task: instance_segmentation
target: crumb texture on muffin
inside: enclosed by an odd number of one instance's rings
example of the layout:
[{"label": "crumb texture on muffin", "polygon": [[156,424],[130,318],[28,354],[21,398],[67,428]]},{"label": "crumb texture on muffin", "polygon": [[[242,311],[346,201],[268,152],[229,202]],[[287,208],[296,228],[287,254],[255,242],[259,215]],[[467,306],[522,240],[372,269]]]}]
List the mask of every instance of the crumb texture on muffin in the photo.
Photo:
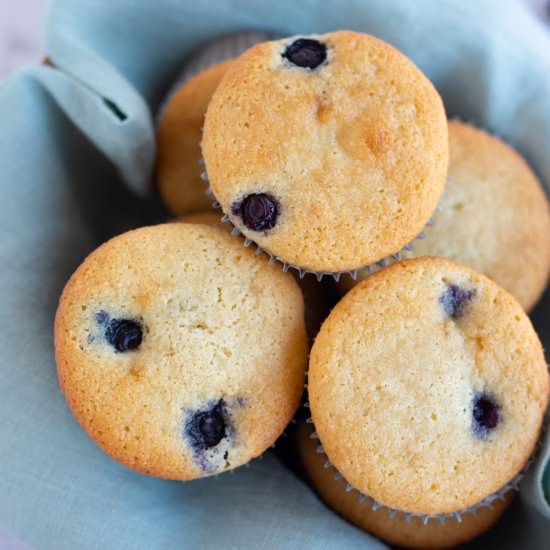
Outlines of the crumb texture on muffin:
[{"label": "crumb texture on muffin", "polygon": [[[202,148],[213,193],[230,219],[246,236],[285,261],[311,270],[333,272],[356,269],[396,252],[418,235],[435,209],[444,186],[448,162],[447,124],[441,99],[428,79],[404,56],[388,44],[365,34],[342,31],[321,36],[295,37],[259,44],[248,50],[234,62],[214,94],[206,115]],[[249,224],[239,208],[250,196],[267,194],[278,204],[277,219],[267,225],[259,223]],[[320,44],[327,49],[325,58],[322,49],[310,43]]]},{"label": "crumb texture on muffin", "polygon": [[160,117],[157,132],[157,168],[156,172],[158,189],[164,203],[173,214],[179,215],[211,208],[213,199],[207,195],[207,183],[201,179],[201,174],[204,169],[200,164],[201,156],[200,144],[205,114],[211,97],[222,78],[233,62],[229,59],[209,67],[184,83],[168,102]]},{"label": "crumb texture on muffin", "polygon": [[421,514],[450,513],[468,508],[502,488],[522,470],[535,447],[548,401],[548,371],[540,342],[522,308],[512,296],[485,277],[464,266],[442,258],[421,258],[394,264],[361,282],[335,307],[323,325],[310,354],[309,394],[314,424],[328,457],[352,486],[390,508]]},{"label": "crumb texture on muffin", "polygon": [[109,455],[131,468],[147,474],[176,479],[188,479],[225,471],[248,461],[272,445],[293,416],[302,392],[307,353],[302,295],[294,279],[249,250],[224,231],[202,225],[174,223],[132,230],[107,242],[90,255],[73,275],[62,294],[55,323],[55,351],[61,388],[75,416],[87,432]]},{"label": "crumb texture on muffin", "polygon": [[474,513],[464,513],[459,521],[451,517],[443,523],[433,517],[425,524],[416,516],[407,521],[402,514],[388,515],[388,508],[382,507],[374,511],[369,502],[360,502],[355,492],[345,490],[346,481],[342,478],[334,479],[335,472],[334,468],[325,468],[323,455],[316,453],[316,443],[310,436],[312,431],[303,423],[299,426],[298,443],[301,460],[307,475],[313,486],[323,501],[346,520],[382,539],[388,543],[402,547],[426,550],[440,550],[457,546],[471,540],[486,531],[498,521],[513,499],[514,493],[510,491],[504,499],[495,501],[491,508],[481,508]]},{"label": "crumb texture on muffin", "polygon": [[[306,331],[310,342],[312,342],[319,331],[322,323],[328,315],[335,304],[337,299],[337,293],[330,281],[318,281],[313,275],[307,275],[301,278],[296,271],[292,270],[290,272],[294,277],[302,292],[304,303],[304,311]],[[176,221],[187,223],[200,223],[217,227],[229,232],[231,228],[230,224],[221,223],[219,214],[215,211],[206,211],[189,214],[181,217]]]},{"label": "crumb texture on muffin", "polygon": [[[523,158],[508,145],[484,131],[462,122],[449,121],[450,159],[448,180],[439,211],[433,215],[434,224],[426,229],[427,239],[415,241],[413,252],[403,254],[408,258],[423,256],[444,256],[467,265],[489,277],[513,295],[527,312],[535,305],[545,288],[550,271],[550,210],[548,200],[540,183]],[[339,285],[344,292],[356,283],[346,276]],[[359,281],[369,274],[359,274]]]}]

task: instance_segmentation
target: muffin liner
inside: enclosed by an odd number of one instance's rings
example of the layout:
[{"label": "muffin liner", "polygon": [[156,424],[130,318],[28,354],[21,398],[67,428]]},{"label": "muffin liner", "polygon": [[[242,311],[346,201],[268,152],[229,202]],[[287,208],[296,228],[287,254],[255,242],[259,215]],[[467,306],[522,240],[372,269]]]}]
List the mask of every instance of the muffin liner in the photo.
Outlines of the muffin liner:
[{"label": "muffin liner", "polygon": [[[377,261],[362,267],[351,270],[345,270],[333,272],[325,271],[317,271],[308,269],[293,263],[287,262],[282,258],[273,254],[271,251],[262,247],[255,242],[244,235],[231,221],[228,215],[224,213],[221,218],[221,222],[231,225],[231,234],[235,236],[243,236],[245,248],[255,244],[257,255],[264,254],[268,256],[270,264],[276,262],[282,265],[283,272],[286,272],[290,269],[297,271],[299,278],[303,279],[306,274],[310,274],[316,277],[318,283],[325,277],[332,277],[337,283],[342,275],[347,274],[355,281],[359,272],[369,273],[378,269],[386,267],[397,261],[401,260],[405,252],[412,252],[414,249],[414,242],[418,240],[422,240],[427,237],[426,228],[435,224],[433,217],[429,219],[419,234],[411,241],[395,253],[387,256]],[[201,179],[207,183],[208,187],[206,191],[207,195],[213,199],[212,207],[216,209],[221,209],[221,205],[216,199],[208,183],[208,176],[206,171],[201,171]],[[199,162],[201,166],[205,166],[202,158]],[[433,212],[441,210],[439,204]]]},{"label": "muffin liner", "polygon": [[[238,55],[246,49],[259,42],[279,38],[279,35],[256,32],[244,32],[228,35],[211,43],[203,49],[199,53],[185,68],[168,93],[157,113],[161,113],[165,105],[184,82],[199,72],[218,62]],[[308,273],[316,277],[319,282],[325,277],[332,277],[337,283],[342,275],[348,274],[353,280],[357,279],[358,271],[369,273],[379,268],[384,268],[401,259],[404,253],[413,251],[415,241],[425,239],[427,235],[425,229],[434,224],[433,218],[430,218],[420,233],[410,242],[396,252],[368,265],[351,270],[345,270],[333,272],[311,270],[295,264],[287,262],[243,235],[245,248],[253,244],[257,247],[256,254],[266,254],[269,258],[269,263],[277,262],[282,265],[284,273],[293,268],[301,280]],[[199,163],[202,169],[201,178],[207,185],[207,194],[214,199],[212,207],[221,209],[221,205],[216,201],[209,184],[204,160],[200,158]],[[220,220],[224,223],[231,224],[233,236],[243,234],[231,221],[225,213]],[[439,210],[439,205],[435,210]]]},{"label": "muffin liner", "polygon": [[183,68],[171,85],[158,108],[156,117],[157,123],[161,114],[174,95],[185,82],[204,70],[215,64],[237,56],[250,47],[262,41],[274,39],[276,35],[263,32],[246,31],[227,35],[217,39],[209,43],[198,51],[192,53],[189,60],[183,64]]},{"label": "muffin liner", "polygon": [[[157,120],[172,97],[185,81],[191,78],[201,71],[221,61],[238,55],[251,46],[259,42],[278,38],[279,36],[273,33],[251,32],[242,32],[228,35],[214,41],[200,50],[184,68],[172,85],[157,111]],[[332,272],[311,270],[289,262],[260,246],[252,240],[243,235],[246,248],[252,244],[257,247],[256,254],[266,254],[269,258],[269,263],[277,262],[282,265],[284,273],[293,268],[301,280],[308,273],[316,277],[319,282],[325,277],[332,277],[337,283],[342,275],[347,274],[355,281],[359,272],[369,273],[378,269],[386,267],[397,261],[401,260],[404,253],[413,251],[415,241],[425,239],[427,235],[424,229],[434,224],[434,219],[430,218],[421,232],[410,242],[398,251],[370,264],[355,269]],[[206,193],[214,199],[212,208],[221,208],[220,204],[216,201],[208,182],[208,175],[204,169],[205,165],[204,160],[200,158],[199,163],[202,169],[201,178],[207,185]],[[231,233],[235,235],[242,235],[242,233],[231,221],[225,213],[221,218],[221,222],[230,224],[232,228]]]},{"label": "muffin liner", "polygon": [[[497,491],[471,506],[455,512],[439,514],[425,514],[410,512],[388,507],[377,501],[368,495],[363,493],[352,486],[333,465],[326,454],[315,429],[313,421],[310,416],[305,422],[311,425],[313,431],[309,434],[310,439],[314,439],[320,441],[315,452],[324,456],[325,460],[324,465],[325,470],[331,468],[334,472],[332,480],[337,481],[343,480],[343,487],[345,492],[353,492],[357,493],[359,503],[369,505],[374,512],[383,508],[387,511],[389,518],[392,519],[399,515],[403,517],[408,524],[413,518],[417,518],[425,525],[431,520],[437,520],[442,524],[449,519],[454,519],[461,524],[464,514],[476,514],[479,509],[484,508],[492,509],[495,501],[500,500],[504,501],[507,493],[511,491],[519,491],[519,484],[527,472],[533,461],[532,457],[520,472],[516,476]],[[304,407],[309,409],[309,403],[305,402]]]}]

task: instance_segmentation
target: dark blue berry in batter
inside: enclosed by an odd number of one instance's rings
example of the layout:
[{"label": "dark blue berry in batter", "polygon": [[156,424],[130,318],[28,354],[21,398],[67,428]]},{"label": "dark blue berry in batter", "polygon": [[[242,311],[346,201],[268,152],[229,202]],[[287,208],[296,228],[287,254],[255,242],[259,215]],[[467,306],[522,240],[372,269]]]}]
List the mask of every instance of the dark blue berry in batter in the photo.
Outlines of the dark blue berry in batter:
[{"label": "dark blue berry in batter", "polygon": [[109,316],[106,311],[102,310],[96,314],[96,320],[98,324],[103,325],[107,323],[109,319]]},{"label": "dark blue berry in batter", "polygon": [[479,438],[483,439],[487,436],[489,432],[496,428],[500,420],[500,406],[493,397],[485,393],[479,393],[474,396],[472,405],[473,427],[473,431]]},{"label": "dark blue berry in batter", "polygon": [[476,294],[476,289],[463,289],[456,285],[450,285],[441,296],[439,300],[442,305],[445,312],[448,316],[454,319],[460,318],[463,314],[468,303],[473,299]]},{"label": "dark blue berry in batter", "polygon": [[313,39],[300,38],[296,40],[288,46],[282,55],[285,58],[293,64],[303,68],[314,69],[323,63],[327,57],[327,48],[325,44]]},{"label": "dark blue berry in batter", "polygon": [[215,405],[210,408],[196,412],[192,415],[184,428],[191,441],[192,446],[199,450],[205,450],[216,446],[226,435],[226,423],[224,417],[224,408],[225,404],[222,398]]},{"label": "dark blue berry in batter", "polygon": [[143,335],[141,325],[138,321],[129,319],[111,319],[107,324],[105,330],[105,339],[114,347],[117,352],[124,352],[137,349],[141,344]]},{"label": "dark blue berry in batter", "polygon": [[241,218],[244,225],[249,229],[255,231],[265,231],[273,228],[276,224],[279,213],[279,202],[272,196],[265,193],[257,193],[248,195],[238,202],[233,204],[231,209],[233,214]]}]

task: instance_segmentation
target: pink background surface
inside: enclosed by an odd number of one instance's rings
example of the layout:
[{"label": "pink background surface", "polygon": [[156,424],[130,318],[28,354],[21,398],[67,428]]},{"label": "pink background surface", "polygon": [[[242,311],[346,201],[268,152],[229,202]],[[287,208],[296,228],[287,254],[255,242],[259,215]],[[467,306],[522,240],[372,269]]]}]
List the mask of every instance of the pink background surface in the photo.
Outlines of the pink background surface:
[{"label": "pink background surface", "polygon": [[[43,59],[42,29],[46,12],[47,0],[0,0],[0,79],[26,64],[39,62]],[[542,18],[550,24],[550,0],[521,0],[527,4]],[[507,0],[503,0],[499,5],[504,6]]]},{"label": "pink background surface", "polygon": [[27,64],[41,61],[43,56],[42,35],[42,28],[46,11],[46,0],[0,0],[0,78]]}]

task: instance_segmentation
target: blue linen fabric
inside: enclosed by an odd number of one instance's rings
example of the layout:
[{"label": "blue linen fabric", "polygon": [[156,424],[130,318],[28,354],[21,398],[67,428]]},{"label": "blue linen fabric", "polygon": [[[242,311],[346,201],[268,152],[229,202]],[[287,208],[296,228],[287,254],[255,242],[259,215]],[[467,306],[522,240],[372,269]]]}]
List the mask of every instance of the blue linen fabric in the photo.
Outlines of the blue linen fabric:
[{"label": "blue linen fabric", "polygon": [[[46,32],[46,51],[56,67],[30,67],[0,84],[0,195],[2,207],[0,227],[0,529],[35,549],[166,549],[199,548],[280,549],[306,548],[325,549],[384,548],[382,544],[341,520],[321,504],[307,486],[271,454],[232,474],[185,484],[147,478],[133,473],[110,460],[85,436],[71,416],[58,389],[53,357],[52,322],[59,292],[75,266],[100,242],[125,229],[162,220],[164,213],[150,193],[155,150],[153,116],[164,93],[188,55],[212,39],[234,31],[253,30],[295,35],[346,28],[373,33],[400,48],[424,70],[442,94],[449,116],[459,116],[504,137],[525,155],[550,191],[550,37],[514,0],[437,0],[280,0],[272,3],[250,0],[161,0],[142,2],[131,0],[59,0],[51,3]],[[544,474],[550,451],[548,438],[524,485],[521,500],[517,500],[495,530],[473,544],[472,548],[546,548],[550,514],[550,474]],[[532,316],[544,342],[550,343],[550,297],[548,292]]]}]

